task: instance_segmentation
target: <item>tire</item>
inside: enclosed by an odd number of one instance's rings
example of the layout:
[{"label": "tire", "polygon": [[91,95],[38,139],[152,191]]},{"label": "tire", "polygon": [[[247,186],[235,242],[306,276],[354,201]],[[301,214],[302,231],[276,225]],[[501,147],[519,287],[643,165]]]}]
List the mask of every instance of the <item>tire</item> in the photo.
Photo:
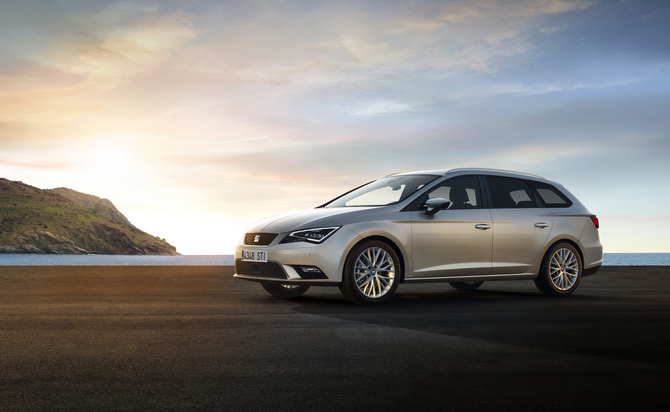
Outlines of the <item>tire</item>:
[{"label": "tire", "polygon": [[540,272],[535,280],[535,284],[540,291],[545,294],[551,296],[566,296],[572,294],[577,288],[583,272],[583,264],[578,250],[571,244],[566,242],[562,242],[555,245],[548,250],[541,265]]},{"label": "tire", "polygon": [[362,241],[352,249],[346,260],[340,290],[344,296],[354,304],[380,304],[390,299],[396,290],[401,276],[402,270],[398,256],[389,244],[376,240]]},{"label": "tire", "polygon": [[467,282],[449,282],[450,285],[454,288],[460,291],[473,291],[479,288],[484,282],[482,281],[469,281]]},{"label": "tire", "polygon": [[274,283],[260,283],[266,291],[273,296],[280,298],[287,299],[294,298],[298,297],[302,295],[309,289],[310,285],[293,285]]}]

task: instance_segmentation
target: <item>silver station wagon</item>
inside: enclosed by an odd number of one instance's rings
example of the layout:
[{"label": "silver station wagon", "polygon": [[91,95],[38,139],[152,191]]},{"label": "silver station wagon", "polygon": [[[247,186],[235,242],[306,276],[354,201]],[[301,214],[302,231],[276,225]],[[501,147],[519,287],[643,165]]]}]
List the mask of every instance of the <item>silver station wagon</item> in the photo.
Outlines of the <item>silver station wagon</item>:
[{"label": "silver station wagon", "polygon": [[550,296],[566,296],[575,291],[582,277],[595,273],[602,265],[602,248],[598,233],[599,221],[576,197],[559,184],[534,175],[489,169],[454,169],[393,174],[354,189],[314,209],[269,217],[251,225],[235,249],[235,278],[258,282],[272,295],[281,298],[294,298],[303,294],[312,286],[338,286],[345,297],[355,304],[381,303],[392,297],[399,284],[415,282],[447,282],[456,289],[470,291],[478,288],[486,281],[509,280],[533,280],[540,291]]}]

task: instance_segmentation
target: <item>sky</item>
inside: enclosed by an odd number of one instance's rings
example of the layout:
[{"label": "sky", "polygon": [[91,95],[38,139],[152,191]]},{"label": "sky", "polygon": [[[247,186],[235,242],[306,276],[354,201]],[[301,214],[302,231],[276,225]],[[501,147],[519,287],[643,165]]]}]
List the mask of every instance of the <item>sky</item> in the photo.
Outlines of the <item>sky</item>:
[{"label": "sky", "polygon": [[0,176],[42,188],[64,187],[110,199],[138,228],[167,240],[183,254],[231,254],[248,224],[269,215],[312,208],[356,186],[391,173],[416,170],[482,167],[528,172],[561,183],[598,216],[604,252],[670,252],[670,1],[629,0],[291,1],[157,1],[3,0],[0,4]]}]

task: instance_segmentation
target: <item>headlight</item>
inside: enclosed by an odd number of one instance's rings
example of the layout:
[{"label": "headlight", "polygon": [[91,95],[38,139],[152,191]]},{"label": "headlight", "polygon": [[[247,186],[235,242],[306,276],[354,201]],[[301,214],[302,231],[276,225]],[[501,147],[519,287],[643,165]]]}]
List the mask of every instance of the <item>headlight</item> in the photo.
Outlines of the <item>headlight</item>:
[{"label": "headlight", "polygon": [[290,233],[281,240],[280,243],[307,242],[318,244],[323,242],[341,227],[327,227],[325,228],[320,228],[301,230]]}]

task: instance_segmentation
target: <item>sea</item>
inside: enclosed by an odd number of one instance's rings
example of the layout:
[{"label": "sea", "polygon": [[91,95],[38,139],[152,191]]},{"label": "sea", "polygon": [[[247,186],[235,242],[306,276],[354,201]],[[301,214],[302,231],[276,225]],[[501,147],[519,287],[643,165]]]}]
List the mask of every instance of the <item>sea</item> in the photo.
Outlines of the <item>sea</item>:
[{"label": "sea", "polygon": [[[67,255],[35,254],[0,254],[0,266],[234,266],[234,255],[191,255],[169,256],[137,256],[115,255]],[[670,253],[603,253],[604,266],[670,266]]]},{"label": "sea", "polygon": [[234,266],[234,255],[188,255],[168,256],[146,255],[137,256],[119,255],[64,255],[42,254],[0,254],[0,266]]}]

